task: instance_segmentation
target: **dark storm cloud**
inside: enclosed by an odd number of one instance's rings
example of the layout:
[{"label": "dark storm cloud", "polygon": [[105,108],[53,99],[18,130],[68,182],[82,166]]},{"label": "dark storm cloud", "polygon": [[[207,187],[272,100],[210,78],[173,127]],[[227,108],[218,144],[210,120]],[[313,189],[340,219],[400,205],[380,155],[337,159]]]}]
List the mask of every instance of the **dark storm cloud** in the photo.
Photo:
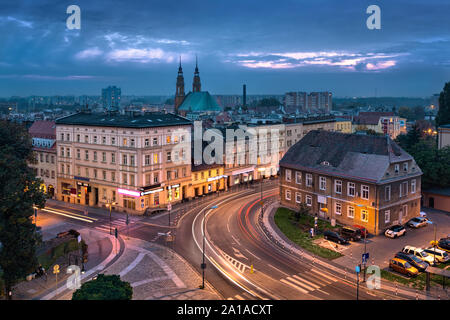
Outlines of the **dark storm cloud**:
[{"label": "dark storm cloud", "polygon": [[[67,6],[74,3],[62,1],[13,1],[5,0],[0,7],[0,95],[57,94],[98,94],[103,86],[114,84],[121,86],[123,94],[173,94],[178,57],[182,57],[187,85],[189,88],[196,54],[199,58],[203,87],[214,93],[237,93],[245,81],[250,93],[282,93],[289,90],[332,90],[337,95],[371,95],[376,87],[384,95],[428,95],[441,89],[443,82],[449,80],[450,40],[450,3],[445,0],[374,1],[358,0],[337,1],[329,0],[301,1],[208,0],[122,1],[76,1],[81,9],[81,30],[67,30],[65,24]],[[368,30],[366,26],[366,8],[372,4],[380,5],[382,12],[382,30]]]}]

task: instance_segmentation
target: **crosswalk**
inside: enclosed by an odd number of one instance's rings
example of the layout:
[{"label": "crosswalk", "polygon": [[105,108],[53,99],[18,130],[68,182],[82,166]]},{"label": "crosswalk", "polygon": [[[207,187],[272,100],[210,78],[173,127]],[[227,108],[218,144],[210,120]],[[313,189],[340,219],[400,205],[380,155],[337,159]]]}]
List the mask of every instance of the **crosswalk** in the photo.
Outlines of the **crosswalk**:
[{"label": "crosswalk", "polygon": [[337,281],[338,280],[331,276],[317,270],[311,269],[311,270],[286,277],[279,281],[302,293],[306,294],[310,292],[318,291],[327,295],[330,294],[320,289]]},{"label": "crosswalk", "polygon": [[[319,292],[325,295],[331,295],[327,292],[320,289],[331,284],[338,281],[337,279],[330,275],[320,271],[313,269],[307,271],[289,276],[286,277],[279,280],[280,282],[301,293],[306,294],[312,292]],[[243,292],[227,298],[227,300],[252,300],[256,299],[246,292]]]},{"label": "crosswalk", "polygon": [[[126,219],[121,218],[119,219],[112,220],[111,225],[112,232],[115,228],[119,229],[126,226]],[[108,222],[105,223],[94,227],[96,229],[109,233],[110,231],[110,223]]]}]

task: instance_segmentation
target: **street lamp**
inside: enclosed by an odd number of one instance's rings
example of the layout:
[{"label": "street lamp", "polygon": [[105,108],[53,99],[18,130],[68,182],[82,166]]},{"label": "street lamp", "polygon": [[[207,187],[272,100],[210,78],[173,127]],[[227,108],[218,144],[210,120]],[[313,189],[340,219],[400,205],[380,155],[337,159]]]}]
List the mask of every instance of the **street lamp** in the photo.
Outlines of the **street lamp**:
[{"label": "street lamp", "polygon": [[260,188],[261,194],[260,198],[261,210],[261,217],[263,214],[263,183],[263,172],[267,169],[265,168],[258,168],[258,172],[260,172]]},{"label": "street lamp", "polygon": [[[204,289],[205,287],[205,271],[206,267],[205,258],[205,233],[206,235],[205,228],[205,218],[206,214],[204,213],[206,212],[204,209],[203,214],[203,220],[202,225],[203,235],[202,254],[202,262],[201,266],[202,272],[202,284],[200,287],[200,289]],[[218,206],[217,205],[213,205],[210,210],[212,210],[218,208]]]},{"label": "street lamp", "polygon": [[112,222],[111,219],[112,221],[111,213],[113,204],[114,205],[115,205],[117,204],[113,201],[109,199],[108,198],[106,206],[109,208],[109,213],[110,229],[110,235],[112,235]]}]

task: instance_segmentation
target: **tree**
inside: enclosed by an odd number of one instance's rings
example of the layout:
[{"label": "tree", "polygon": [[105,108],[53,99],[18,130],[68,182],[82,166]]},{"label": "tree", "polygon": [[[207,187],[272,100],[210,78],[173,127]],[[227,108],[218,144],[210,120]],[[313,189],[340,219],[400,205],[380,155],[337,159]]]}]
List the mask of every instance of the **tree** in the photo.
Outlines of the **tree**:
[{"label": "tree", "polygon": [[299,209],[299,210],[294,212],[294,219],[298,222],[300,219],[302,215],[306,215],[310,213],[310,209],[305,203],[301,203]]},{"label": "tree", "polygon": [[99,274],[97,279],[89,281],[85,283],[77,290],[73,293],[72,300],[131,300],[133,292],[131,285],[127,282],[120,280],[120,275],[109,275]]},{"label": "tree", "polygon": [[45,203],[45,196],[40,189],[41,180],[37,179],[33,169],[29,168],[28,163],[35,161],[30,137],[24,126],[2,121],[0,125],[0,182],[0,193],[2,197],[0,203],[0,241],[2,245],[0,251],[0,267],[3,272],[2,276],[7,296],[12,297],[8,294],[17,282],[36,269],[37,265],[36,250],[36,245],[39,240],[32,219],[34,213],[33,205],[42,208]]},{"label": "tree", "polygon": [[444,87],[442,92],[440,93],[439,100],[439,110],[436,119],[436,126],[438,127],[442,125],[449,124],[450,124],[450,82],[447,82]]}]

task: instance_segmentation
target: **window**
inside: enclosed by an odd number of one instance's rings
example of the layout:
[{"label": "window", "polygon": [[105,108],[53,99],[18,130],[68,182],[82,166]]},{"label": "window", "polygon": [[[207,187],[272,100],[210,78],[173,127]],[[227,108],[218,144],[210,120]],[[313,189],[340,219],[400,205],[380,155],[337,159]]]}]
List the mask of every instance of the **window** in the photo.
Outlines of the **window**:
[{"label": "window", "polygon": [[400,183],[400,195],[399,195],[400,197],[407,196],[408,192],[408,183],[407,181]]},{"label": "window", "polygon": [[362,185],[361,188],[361,198],[367,200],[369,199],[369,186],[365,185]]},{"label": "window", "polygon": [[361,212],[361,220],[365,222],[368,222],[368,210],[364,209],[362,209]]},{"label": "window", "polygon": [[111,144],[114,145],[115,145],[116,140],[115,137],[111,137]]},{"label": "window", "polygon": [[127,140],[127,138],[123,138],[123,146],[127,146],[128,145]]},{"label": "window", "polygon": [[291,200],[291,191],[289,190],[285,190],[285,199],[287,200]]},{"label": "window", "polygon": [[148,147],[149,145],[149,139],[147,139],[149,138],[145,139],[145,144],[144,142],[145,147]]},{"label": "window", "polygon": [[130,177],[130,185],[134,186],[135,184],[135,175],[131,174]]},{"label": "window", "polygon": [[114,165],[115,161],[115,153],[112,153],[111,156],[111,163],[113,163]]},{"label": "window", "polygon": [[87,150],[85,150],[85,160],[89,160],[89,151]]},{"label": "window", "polygon": [[97,161],[97,151],[94,151],[93,156],[93,161]]},{"label": "window", "polygon": [[77,142],[80,142],[80,134],[77,134],[76,139]]},{"label": "window", "polygon": [[85,168],[85,177],[89,177],[89,168]]},{"label": "window", "polygon": [[319,186],[320,190],[326,190],[326,178],[324,177],[319,177]]},{"label": "window", "polygon": [[123,172],[122,177],[123,184],[127,184],[127,174],[124,173]]},{"label": "window", "polygon": [[[61,173],[64,174],[64,164],[61,164]],[[41,176],[43,176],[43,169],[41,169]]]},{"label": "window", "polygon": [[171,136],[167,136],[166,139],[166,143],[169,144],[171,143]]},{"label": "window", "polygon": [[166,173],[166,177],[168,181],[169,180],[171,179],[171,171],[168,170]]},{"label": "window", "polygon": [[307,173],[306,176],[306,185],[307,187],[311,187],[312,185],[312,174]]},{"label": "window", "polygon": [[135,139],[131,139],[130,141],[130,145],[131,147],[135,147]]},{"label": "window", "polygon": [[94,136],[93,139],[93,143],[96,144],[97,144],[97,136]]},{"label": "window", "polygon": [[145,155],[145,165],[150,165],[150,155]]},{"label": "window", "polygon": [[386,210],[385,213],[385,220],[384,218],[385,223],[389,223],[390,221],[390,210]]},{"label": "window", "polygon": [[348,217],[350,218],[354,218],[354,214],[355,210],[353,206],[348,206],[347,213]]},{"label": "window", "polygon": [[158,155],[159,154],[155,153],[153,155],[153,163],[156,164],[158,163]]},{"label": "window", "polygon": [[354,197],[355,195],[355,183],[351,182],[348,182],[348,196],[350,196]]},{"label": "window", "polygon": [[[71,157],[70,148],[67,148],[66,151],[67,157],[71,158],[69,157]],[[48,162],[48,155],[47,158],[46,162]]]},{"label": "window", "polygon": [[115,182],[115,172],[111,172],[111,181],[114,182]]},{"label": "window", "polygon": [[391,199],[391,186],[389,185],[385,187],[385,201],[390,201]]},{"label": "window", "polygon": [[177,179],[178,177],[178,170],[174,170],[174,179]]},{"label": "window", "polygon": [[158,183],[159,177],[158,173],[154,173],[154,183]]},{"label": "window", "polygon": [[84,138],[86,144],[87,142],[88,144],[89,139],[88,135],[85,135],[85,140]]},{"label": "window", "polygon": [[155,136],[153,139],[153,146],[159,145],[158,144],[158,140]]},{"label": "window", "polygon": [[106,180],[107,178],[107,174],[105,170],[103,170],[102,174],[103,172],[103,180]]},{"label": "window", "polygon": [[406,162],[404,163],[403,164],[403,171],[407,172],[408,170],[408,163]]},{"label": "window", "polygon": [[307,206],[312,206],[312,196],[310,195],[306,195],[306,202]]},{"label": "window", "polygon": [[301,203],[301,194],[298,192],[296,192],[295,195],[296,199],[296,203]]},{"label": "window", "polygon": [[40,162],[44,162],[44,157],[43,153],[38,154],[40,155]]},{"label": "window", "polygon": [[124,154],[123,156],[122,163],[123,165],[127,165],[128,161],[127,162],[128,158],[127,155]]},{"label": "window", "polygon": [[55,160],[54,162],[55,158],[52,154],[51,159],[51,163],[54,164],[55,162]]},{"label": "window", "polygon": [[70,141],[70,134],[66,134],[66,140],[69,141]]},{"label": "window", "polygon": [[342,214],[342,207],[341,203],[336,202],[335,205],[335,214],[340,215]]},{"label": "window", "polygon": [[297,172],[296,170],[296,184],[301,184],[301,181],[302,177],[301,172]]},{"label": "window", "polygon": [[105,200],[106,200],[107,196],[106,194],[107,192],[106,188],[103,188],[102,191],[102,199]]},{"label": "window", "polygon": [[416,191],[416,180],[414,179],[415,180],[411,180],[411,193],[415,193]]},{"label": "window", "polygon": [[106,152],[102,152],[102,162],[106,162]]},{"label": "window", "polygon": [[60,140],[63,141],[64,139],[64,133],[61,133],[61,137]]},{"label": "window", "polygon": [[146,174],[145,177],[145,183],[146,185],[150,185],[151,183],[151,174]]},{"label": "window", "polygon": [[285,177],[286,181],[291,181],[291,170],[287,169],[285,171]]},{"label": "window", "polygon": [[135,157],[136,156],[132,155],[130,157],[130,164],[131,166],[135,166]]},{"label": "window", "polygon": [[335,180],[335,193],[340,194],[342,193],[342,181],[340,180]]},{"label": "window", "polygon": [[94,169],[94,178],[97,179],[97,169]]},{"label": "window", "polygon": [[80,159],[81,155],[80,154],[80,149],[77,149],[77,159]]},{"label": "window", "polygon": [[167,161],[170,162],[171,160],[171,153],[169,150],[167,153]]},{"label": "window", "polygon": [[395,173],[398,173],[399,171],[399,164],[395,164],[394,169],[395,169]]},{"label": "window", "polygon": [[[60,153],[61,157],[64,157],[64,147],[61,147],[60,149]],[[40,161],[43,162],[43,159]]]}]

